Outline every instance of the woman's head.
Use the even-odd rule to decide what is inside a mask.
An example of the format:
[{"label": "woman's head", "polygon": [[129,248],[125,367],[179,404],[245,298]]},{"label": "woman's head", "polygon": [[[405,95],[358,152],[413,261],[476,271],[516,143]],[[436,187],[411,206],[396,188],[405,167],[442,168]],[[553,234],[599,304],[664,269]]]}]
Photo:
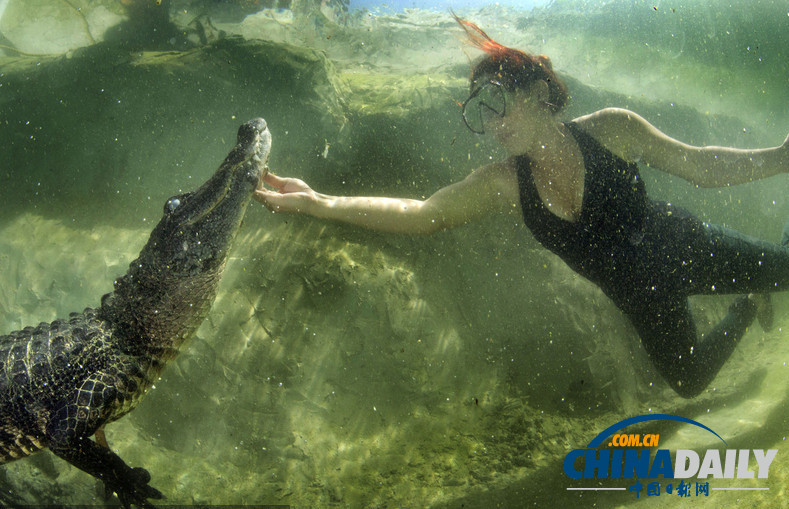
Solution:
[{"label": "woman's head", "polygon": [[561,111],[568,101],[568,93],[566,87],[553,71],[550,60],[545,55],[532,55],[520,50],[504,46],[494,41],[482,30],[473,23],[462,19],[453,14],[454,18],[467,34],[470,43],[487,54],[473,66],[471,76],[471,85],[472,91],[478,86],[492,80],[498,82],[509,92],[530,91],[532,86],[539,81],[544,81],[548,88],[548,95],[545,101],[553,113]]}]

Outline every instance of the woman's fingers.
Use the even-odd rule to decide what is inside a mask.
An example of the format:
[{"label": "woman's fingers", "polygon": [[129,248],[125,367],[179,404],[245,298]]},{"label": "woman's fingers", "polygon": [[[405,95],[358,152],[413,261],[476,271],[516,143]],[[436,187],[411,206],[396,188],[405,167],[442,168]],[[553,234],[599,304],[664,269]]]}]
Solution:
[{"label": "woman's fingers", "polygon": [[269,172],[264,177],[265,183],[274,188],[279,189],[283,187],[288,179],[286,178],[281,178]]},{"label": "woman's fingers", "polygon": [[253,196],[255,200],[261,203],[268,209],[275,212],[302,212],[312,199],[314,199],[314,193],[308,185],[303,181],[297,178],[281,177],[269,173],[263,178],[264,182],[268,187],[261,184],[255,191]]},{"label": "woman's fingers", "polygon": [[277,197],[282,196],[277,192],[266,189],[261,188],[255,191],[253,198],[258,201],[271,211],[275,211],[279,210],[279,206],[275,203],[271,203],[276,201]]},{"label": "woman's fingers", "polygon": [[[309,187],[306,183],[299,179],[286,177],[281,178],[268,172],[264,179],[265,183],[280,193],[286,194],[295,192],[310,191]],[[262,187],[258,189],[263,189]]]}]

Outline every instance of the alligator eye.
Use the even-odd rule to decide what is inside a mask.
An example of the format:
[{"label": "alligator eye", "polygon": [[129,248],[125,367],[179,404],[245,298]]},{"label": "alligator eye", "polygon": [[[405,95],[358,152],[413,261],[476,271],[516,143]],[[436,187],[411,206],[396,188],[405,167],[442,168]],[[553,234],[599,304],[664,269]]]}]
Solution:
[{"label": "alligator eye", "polygon": [[166,202],[165,207],[165,213],[171,212],[175,210],[181,203],[180,199],[176,198],[171,198]]}]

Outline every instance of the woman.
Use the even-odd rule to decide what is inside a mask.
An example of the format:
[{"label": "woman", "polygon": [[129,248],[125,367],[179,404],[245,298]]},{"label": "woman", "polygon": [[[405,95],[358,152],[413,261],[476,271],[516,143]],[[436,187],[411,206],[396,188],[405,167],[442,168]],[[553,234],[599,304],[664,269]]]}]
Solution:
[{"label": "woman", "polygon": [[753,181],[789,171],[789,138],[779,147],[754,150],[690,146],[665,135],[640,116],[624,109],[609,108],[563,123],[556,119],[569,97],[545,56],[535,56],[497,44],[474,24],[456,17],[472,44],[488,54],[473,67],[469,97],[463,105],[463,120],[474,133],[492,134],[511,156],[506,159],[477,169],[464,180],[441,189],[424,201],[382,197],[336,197],[317,193],[301,180],[268,175],[264,182],[274,189],[260,188],[255,197],[273,211],[299,212],[387,232],[430,233],[457,226],[499,211],[519,209],[534,237],[580,274],[598,285],[630,319],[655,367],[679,395],[690,398],[700,393],[712,380],[760,310],[769,310],[765,297],[741,296],[733,302],[726,317],[702,339],[698,334],[687,302],[690,294],[770,292],[789,287],[789,248],[752,239],[724,228],[704,223],[680,208],[648,199],[636,160],[704,187],[729,186]]}]

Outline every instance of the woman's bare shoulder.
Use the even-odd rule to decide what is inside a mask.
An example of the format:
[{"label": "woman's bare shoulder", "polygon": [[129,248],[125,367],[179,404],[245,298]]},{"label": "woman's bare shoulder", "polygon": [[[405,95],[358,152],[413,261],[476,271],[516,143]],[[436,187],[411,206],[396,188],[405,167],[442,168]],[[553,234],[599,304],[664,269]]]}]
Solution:
[{"label": "woman's bare shoulder", "polygon": [[476,168],[462,180],[449,185],[439,190],[436,195],[457,196],[461,194],[483,196],[492,198],[498,195],[511,196],[513,192],[517,196],[517,180],[515,175],[514,166],[507,160],[487,164]]},{"label": "woman's bare shoulder", "polygon": [[599,131],[607,129],[620,129],[634,123],[642,122],[646,122],[640,115],[630,110],[622,108],[608,107],[573,119],[573,122],[577,124],[585,130],[590,130]]},{"label": "woman's bare shoulder", "polygon": [[510,157],[505,159],[487,164],[477,168],[468,177],[472,179],[478,179],[486,181],[492,185],[510,187],[517,184],[516,172],[513,158]]},{"label": "woman's bare shoulder", "polygon": [[486,164],[477,168],[473,172],[473,174],[499,175],[504,176],[510,175],[514,176],[515,169],[514,158],[509,157],[504,159]]},{"label": "woman's bare shoulder", "polygon": [[499,161],[493,162],[475,169],[467,178],[476,182],[480,185],[485,187],[490,192],[494,193],[505,201],[510,204],[519,202],[519,195],[517,177],[514,161],[512,157]]},{"label": "woman's bare shoulder", "polygon": [[638,114],[632,111],[622,108],[606,108],[577,118],[572,121],[613,153],[629,161],[637,160],[641,157],[642,147],[645,139],[659,133],[651,124]]}]

